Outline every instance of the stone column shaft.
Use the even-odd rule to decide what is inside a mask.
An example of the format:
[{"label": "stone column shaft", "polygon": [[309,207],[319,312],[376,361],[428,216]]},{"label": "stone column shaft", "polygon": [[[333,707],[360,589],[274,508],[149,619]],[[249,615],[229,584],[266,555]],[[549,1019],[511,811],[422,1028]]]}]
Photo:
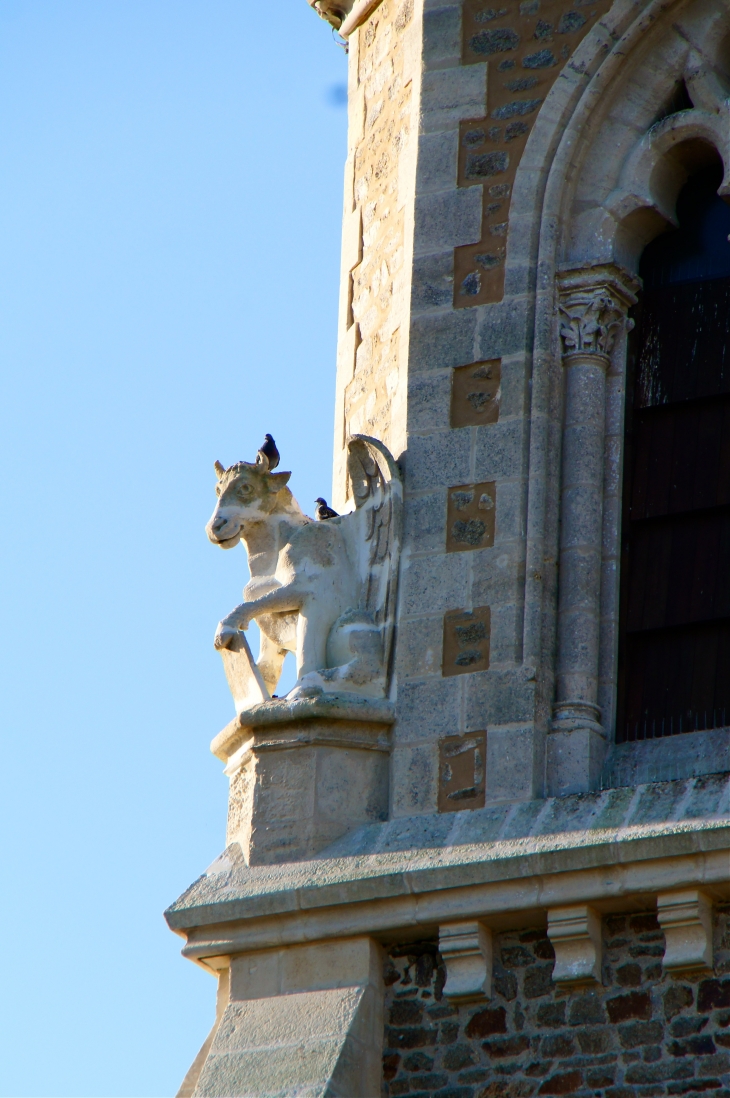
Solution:
[{"label": "stone column shaft", "polygon": [[565,396],[562,463],[556,699],[548,755],[549,784],[554,795],[581,792],[594,787],[604,756],[606,732],[601,723],[601,712],[597,702],[600,635],[606,384],[611,351],[618,333],[626,329],[626,310],[636,299],[624,278],[613,268],[595,268],[564,275],[560,281],[560,333],[565,373]]},{"label": "stone column shaft", "polygon": [[[556,720],[588,720],[600,725],[600,713],[596,704],[597,692],[600,598],[601,542],[603,511],[603,456],[605,425],[605,379],[609,356],[578,351],[564,355],[565,381],[565,415],[563,436],[559,616],[559,653]],[[565,706],[578,708],[574,716],[564,711]]]}]

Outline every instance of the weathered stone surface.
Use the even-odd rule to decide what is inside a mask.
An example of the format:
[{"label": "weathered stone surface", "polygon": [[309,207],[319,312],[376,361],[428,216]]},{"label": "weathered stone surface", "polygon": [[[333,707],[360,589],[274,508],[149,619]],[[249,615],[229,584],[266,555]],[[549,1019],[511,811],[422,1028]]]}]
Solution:
[{"label": "weathered stone surface", "polygon": [[[643,944],[655,934],[656,918],[652,913],[604,917],[600,930],[604,952],[602,983],[589,992],[575,992],[567,999],[551,980],[537,986],[534,974],[553,950],[541,927],[494,934],[494,962],[504,975],[494,983],[491,1000],[482,1007],[446,1005],[439,954],[434,952],[433,980],[425,989],[414,980],[417,957],[405,946],[391,950],[387,965],[386,1009],[397,1014],[407,1003],[415,1021],[428,1036],[428,1057],[421,1060],[398,1057],[394,1033],[386,1033],[384,1095],[428,1093],[425,1072],[442,1077],[440,1095],[464,1094],[472,1098],[504,1098],[570,1094],[585,1098],[631,1098],[730,1093],[730,1058],[716,1055],[725,1038],[730,1016],[720,1005],[723,997],[716,980],[704,982],[706,1006],[717,999],[709,1014],[696,1003],[693,984],[678,982],[647,956],[640,956]],[[641,990],[621,994],[619,972],[636,967]],[[715,937],[729,945],[730,912],[726,909],[715,917]],[[724,952],[721,963],[730,963],[730,953]]]},{"label": "weathered stone surface", "polygon": [[[726,881],[730,835],[730,776],[718,776],[675,783],[676,795],[664,800],[666,817],[642,823],[642,795],[654,800],[665,787],[644,787],[636,794],[624,789],[516,804],[495,805],[474,811],[396,819],[358,829],[313,860],[263,867],[246,867],[235,844],[165,913],[169,923],[175,930],[293,911],[314,911],[336,902],[345,908],[354,903],[428,894],[436,888],[448,910],[448,889],[489,885],[493,892],[482,892],[473,900],[483,913],[492,904],[527,910],[532,904],[557,905],[578,888],[584,890],[583,899],[626,896],[634,888],[666,889],[673,880],[686,880],[700,857],[706,882]],[[679,806],[689,803],[699,785],[704,789],[706,812],[703,818],[684,819]],[[664,945],[647,941],[640,948],[660,964]],[[610,867],[608,876],[595,875],[599,867]],[[581,873],[586,874],[583,885],[577,884]],[[407,917],[400,907],[397,921]],[[571,883],[562,886],[562,874]],[[368,923],[373,912],[362,915]],[[659,929],[653,916],[654,933]]]}]

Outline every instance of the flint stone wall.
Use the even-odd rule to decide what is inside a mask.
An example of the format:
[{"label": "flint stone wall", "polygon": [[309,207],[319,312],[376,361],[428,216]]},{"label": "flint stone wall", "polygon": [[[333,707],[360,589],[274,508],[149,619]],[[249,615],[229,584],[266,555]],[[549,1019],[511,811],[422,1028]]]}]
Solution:
[{"label": "flint stone wall", "polygon": [[386,964],[386,1016],[383,1098],[527,1098],[544,1095],[575,1095],[579,1098],[641,1098],[676,1095],[730,1098],[730,905],[714,912],[715,975],[676,978],[663,974],[664,937],[653,912],[610,916],[603,920],[604,959],[602,988],[564,993],[551,981],[554,953],[542,927],[496,935],[492,1000],[483,1004],[453,1008],[442,994],[446,975],[435,941],[391,948]]}]

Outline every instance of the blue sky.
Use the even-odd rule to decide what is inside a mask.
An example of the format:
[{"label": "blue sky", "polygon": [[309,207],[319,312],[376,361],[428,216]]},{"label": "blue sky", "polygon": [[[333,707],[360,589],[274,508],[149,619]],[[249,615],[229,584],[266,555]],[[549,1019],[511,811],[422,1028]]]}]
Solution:
[{"label": "blue sky", "polygon": [[178,955],[182,942],[167,930],[161,911],[213,861],[224,844],[227,782],[208,742],[234,714],[212,638],[217,620],[237,602],[247,574],[244,549],[223,553],[207,543],[203,529],[214,503],[213,461],[252,460],[265,431],[274,433],[296,497],[311,514],[313,498],[330,490],[341,193],[345,148],[345,56],[303,0],[283,0],[279,6],[236,0],[0,0],[0,419],[2,559],[0,826],[3,871],[0,1093],[4,1096],[153,1096],[174,1094],[213,1020],[214,980]]}]

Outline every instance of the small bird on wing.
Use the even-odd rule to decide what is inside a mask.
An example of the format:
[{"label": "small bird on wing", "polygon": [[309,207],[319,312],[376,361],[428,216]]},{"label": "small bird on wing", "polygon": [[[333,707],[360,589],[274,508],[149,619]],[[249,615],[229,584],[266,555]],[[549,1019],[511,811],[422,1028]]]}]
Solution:
[{"label": "small bird on wing", "polygon": [[257,464],[263,464],[262,457],[267,458],[269,471],[273,471],[279,464],[280,460],[280,455],[275,442],[271,434],[266,433],[262,444],[258,451],[257,460]]},{"label": "small bird on wing", "polygon": [[321,521],[338,517],[338,512],[329,507],[326,500],[322,497],[318,497],[315,501],[316,505],[315,514],[316,519]]}]

